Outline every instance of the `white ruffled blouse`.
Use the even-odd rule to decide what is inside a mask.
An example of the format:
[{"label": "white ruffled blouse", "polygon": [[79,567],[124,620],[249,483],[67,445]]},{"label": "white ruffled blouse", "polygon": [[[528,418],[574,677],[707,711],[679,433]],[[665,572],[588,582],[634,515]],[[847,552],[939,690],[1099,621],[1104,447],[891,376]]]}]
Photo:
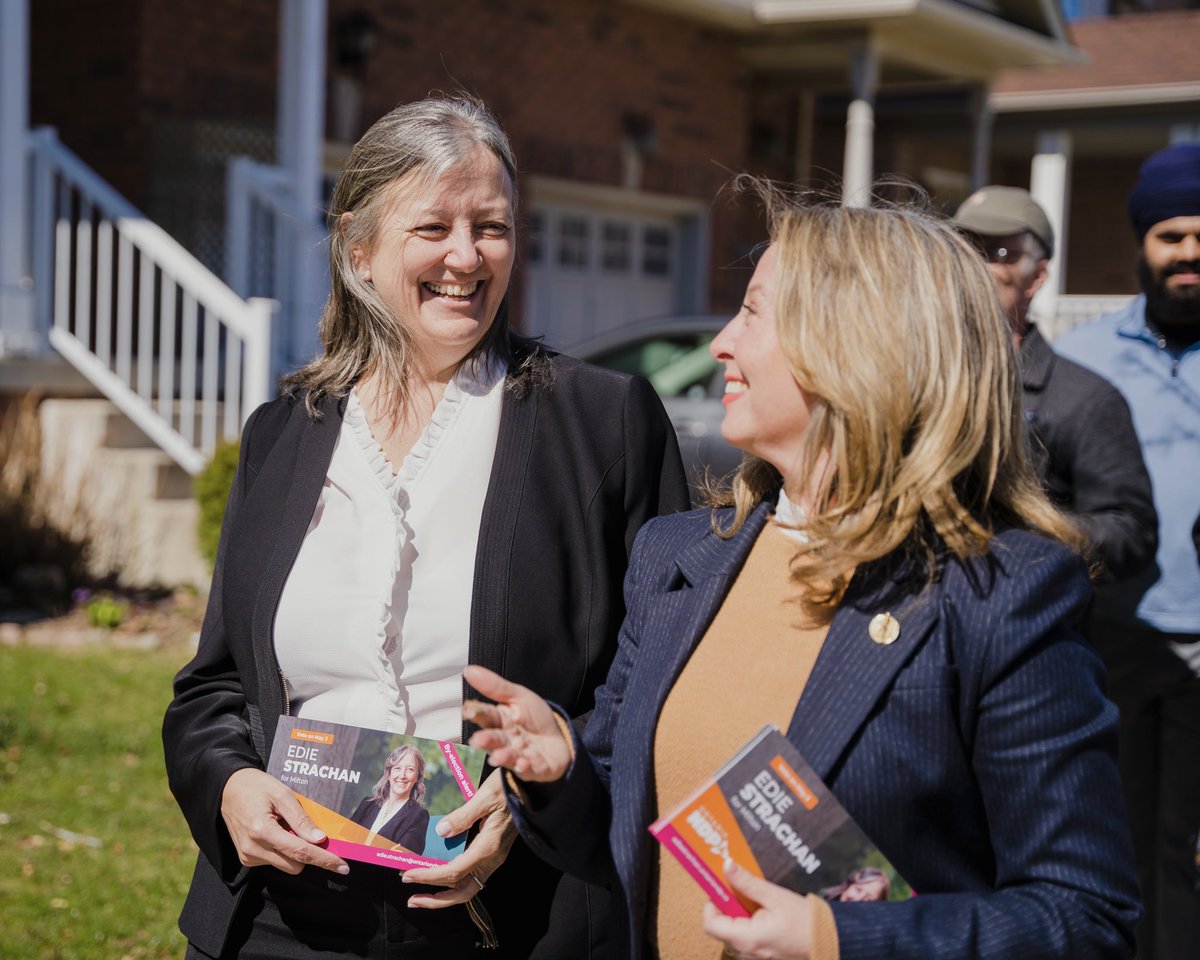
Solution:
[{"label": "white ruffled blouse", "polygon": [[299,554],[286,582],[275,619],[275,649],[294,715],[455,742],[461,737],[462,672],[468,660],[470,610],[479,527],[498,436],[505,368],[466,365],[450,382],[429,423],[396,474],[370,430],[356,393],[351,392],[328,472]]}]

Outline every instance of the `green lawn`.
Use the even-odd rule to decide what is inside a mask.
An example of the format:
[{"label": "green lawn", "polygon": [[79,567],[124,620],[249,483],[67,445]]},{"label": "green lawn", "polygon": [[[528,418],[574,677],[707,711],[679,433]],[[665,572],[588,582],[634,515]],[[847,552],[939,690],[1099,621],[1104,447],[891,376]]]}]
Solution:
[{"label": "green lawn", "polygon": [[189,881],[195,848],[167,788],[159,733],[162,714],[170,694],[170,677],[187,656],[178,650],[49,649],[18,646],[0,649],[0,914],[0,960],[113,960],[182,957],[184,945],[175,923]]}]

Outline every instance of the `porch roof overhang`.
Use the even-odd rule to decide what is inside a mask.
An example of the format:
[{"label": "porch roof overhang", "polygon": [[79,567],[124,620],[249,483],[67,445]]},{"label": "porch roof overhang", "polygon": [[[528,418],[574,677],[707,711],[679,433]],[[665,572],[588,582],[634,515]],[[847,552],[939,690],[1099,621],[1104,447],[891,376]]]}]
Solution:
[{"label": "porch roof overhang", "polygon": [[1100,110],[1167,109],[1173,106],[1194,112],[1200,101],[1200,70],[1195,55],[1195,39],[1200,28],[1200,10],[1171,10],[1125,17],[1112,17],[1081,21],[1073,27],[1073,38],[1087,59],[1080,65],[1048,70],[1011,69],[998,78],[991,95],[991,107],[997,114],[1065,114]]},{"label": "porch roof overhang", "polygon": [[800,85],[826,89],[845,88],[848,82],[847,66],[862,48],[870,47],[879,61],[881,85],[991,81],[1003,68],[1075,65],[1083,61],[1083,55],[1071,44],[1056,5],[1048,0],[625,0],[741,34],[744,57],[759,73]]},{"label": "porch roof overhang", "polygon": [[1093,109],[1152,106],[1175,104],[1200,105],[1200,81],[1097,87],[1079,89],[1018,91],[994,93],[991,98],[992,109],[999,113],[1030,113],[1089,110]]}]

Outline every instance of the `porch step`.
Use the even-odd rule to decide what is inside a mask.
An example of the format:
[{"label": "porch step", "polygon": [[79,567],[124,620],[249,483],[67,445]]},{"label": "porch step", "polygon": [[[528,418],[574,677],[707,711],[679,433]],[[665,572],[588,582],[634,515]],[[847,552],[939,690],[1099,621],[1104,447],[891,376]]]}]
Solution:
[{"label": "porch step", "polygon": [[192,497],[192,478],[165,453],[153,445],[110,401],[102,399],[49,399],[40,405],[42,483],[51,496],[53,520],[61,528],[88,539],[90,571],[99,578],[114,573],[121,584],[132,587],[206,585],[209,573],[197,547],[196,527],[198,507]]},{"label": "porch step", "polygon": [[[155,443],[131,420],[113,407],[108,420],[105,438],[105,446],[112,448],[157,448]],[[198,438],[202,435],[202,423],[198,405],[194,405],[192,416],[193,437]],[[177,400],[173,405],[171,422],[178,429],[182,429],[182,413],[181,406]],[[223,402],[219,402],[215,405],[215,421],[219,430],[223,420],[225,407]]]},{"label": "porch step", "polygon": [[95,387],[81,374],[64,359],[56,354],[37,356],[5,355],[0,351],[0,394],[17,395],[34,392],[44,396],[71,397],[90,397],[95,395]]}]

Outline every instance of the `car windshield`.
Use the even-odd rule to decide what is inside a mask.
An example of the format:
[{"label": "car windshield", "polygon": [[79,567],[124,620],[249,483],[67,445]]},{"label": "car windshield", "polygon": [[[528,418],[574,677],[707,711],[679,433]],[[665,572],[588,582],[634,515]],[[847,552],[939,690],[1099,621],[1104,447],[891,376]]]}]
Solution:
[{"label": "car windshield", "polygon": [[609,352],[596,357],[594,362],[613,369],[646,377],[661,397],[694,396],[706,396],[718,363],[710,355],[708,348],[713,334],[685,334],[673,336],[657,336]]}]

